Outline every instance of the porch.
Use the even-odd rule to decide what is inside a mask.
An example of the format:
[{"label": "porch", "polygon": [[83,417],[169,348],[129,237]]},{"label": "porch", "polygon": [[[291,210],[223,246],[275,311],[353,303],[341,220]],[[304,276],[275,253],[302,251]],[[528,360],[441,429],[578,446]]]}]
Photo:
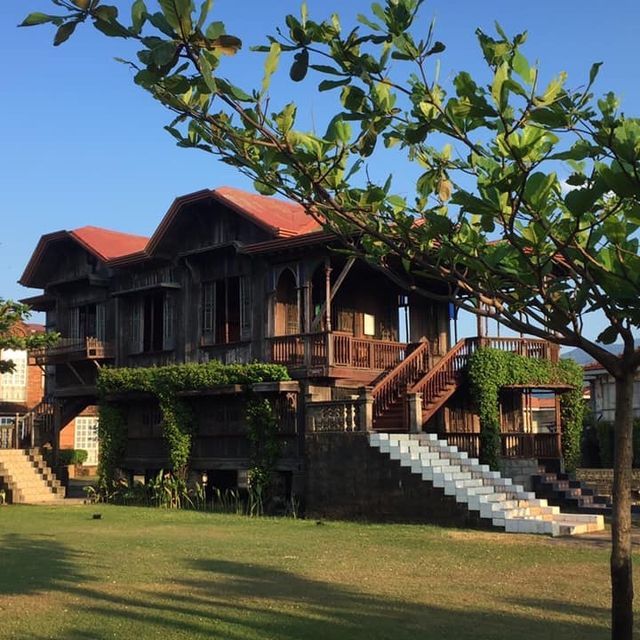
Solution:
[{"label": "porch", "polygon": [[112,343],[94,337],[76,338],[63,338],[59,339],[55,345],[33,350],[29,354],[29,359],[31,363],[41,366],[63,362],[70,360],[101,360],[110,359],[115,356],[115,351]]},{"label": "porch", "polygon": [[372,379],[381,372],[392,368],[405,358],[408,345],[404,343],[370,338],[356,337],[347,333],[326,331],[317,333],[286,335],[267,338],[267,361],[285,365],[291,369],[303,370],[305,374],[313,376],[326,376],[353,377],[357,379]]}]

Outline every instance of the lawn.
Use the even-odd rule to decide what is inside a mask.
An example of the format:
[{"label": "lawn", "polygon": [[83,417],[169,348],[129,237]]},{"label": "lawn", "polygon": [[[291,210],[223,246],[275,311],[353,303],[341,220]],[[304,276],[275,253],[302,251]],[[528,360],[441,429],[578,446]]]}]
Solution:
[{"label": "lawn", "polygon": [[[66,640],[143,639],[283,639],[328,640],[517,638],[554,640],[606,638],[608,618],[608,549],[593,543],[405,525],[374,525],[282,519],[253,519],[236,516],[100,505],[96,506],[40,507],[17,506],[0,508],[0,638],[22,640],[51,638]],[[91,519],[98,510],[103,519]]]}]

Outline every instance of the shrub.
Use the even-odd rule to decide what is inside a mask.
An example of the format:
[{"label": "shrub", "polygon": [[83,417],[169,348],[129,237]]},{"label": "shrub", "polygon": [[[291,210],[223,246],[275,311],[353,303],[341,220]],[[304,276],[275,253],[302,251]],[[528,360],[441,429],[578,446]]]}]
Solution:
[{"label": "shrub", "polygon": [[83,464],[88,459],[88,453],[86,450],[78,449],[59,449],[58,460],[60,466],[69,466]]}]

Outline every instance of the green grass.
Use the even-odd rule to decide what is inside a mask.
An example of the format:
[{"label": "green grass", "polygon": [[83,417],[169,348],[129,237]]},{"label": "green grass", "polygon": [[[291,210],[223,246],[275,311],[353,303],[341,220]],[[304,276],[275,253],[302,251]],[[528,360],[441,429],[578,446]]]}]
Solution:
[{"label": "green grass", "polygon": [[[608,548],[579,541],[465,531],[421,526],[326,523],[319,527],[315,521],[249,518],[209,514],[99,505],[71,507],[0,507],[0,638],[22,640],[50,638],[72,640],[134,639],[238,639],[333,640],[509,638],[583,640],[608,637]],[[94,512],[102,513],[102,520],[91,519]]]}]

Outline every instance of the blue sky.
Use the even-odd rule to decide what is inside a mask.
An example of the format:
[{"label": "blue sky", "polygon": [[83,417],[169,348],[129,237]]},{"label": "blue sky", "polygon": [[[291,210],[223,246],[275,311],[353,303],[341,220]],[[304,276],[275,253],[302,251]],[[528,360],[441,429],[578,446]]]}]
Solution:
[{"label": "blue sky", "polygon": [[[88,25],[61,47],[52,48],[53,29],[46,27],[19,29],[15,27],[29,11],[53,12],[49,0],[2,0],[0,7],[0,57],[4,61],[0,95],[0,297],[17,298],[33,294],[16,283],[41,234],[90,224],[145,235],[151,234],[175,196],[203,188],[227,185],[250,189],[251,183],[207,154],[177,148],[162,127],[168,120],[167,114],[131,81],[131,73],[112,58],[126,54],[121,40],[103,38]],[[640,84],[638,80],[636,46],[640,23],[640,4],[631,0],[611,0],[607,3],[573,0],[529,2],[498,0],[430,0],[421,10],[425,25],[435,16],[437,38],[448,46],[441,58],[441,74],[447,78],[464,69],[476,74],[481,67],[474,31],[477,26],[489,31],[497,18],[509,34],[527,30],[530,37],[525,51],[530,60],[539,60],[544,78],[567,70],[570,86],[582,85],[592,62],[604,62],[595,90],[598,94],[611,90],[620,95],[625,113],[640,116]],[[228,32],[240,36],[247,45],[262,43],[289,12],[298,13],[299,0],[215,0],[214,17],[226,22]],[[291,86],[282,72],[272,92],[299,101],[308,118],[322,122],[323,105],[313,93],[313,83]],[[310,17],[321,19],[336,10],[348,26],[356,14],[367,10],[370,3],[357,0],[342,2],[308,0]],[[261,76],[261,57],[245,48],[240,56],[228,62],[228,75],[244,79],[243,86],[256,86]],[[126,2],[113,2],[124,8]]]}]

